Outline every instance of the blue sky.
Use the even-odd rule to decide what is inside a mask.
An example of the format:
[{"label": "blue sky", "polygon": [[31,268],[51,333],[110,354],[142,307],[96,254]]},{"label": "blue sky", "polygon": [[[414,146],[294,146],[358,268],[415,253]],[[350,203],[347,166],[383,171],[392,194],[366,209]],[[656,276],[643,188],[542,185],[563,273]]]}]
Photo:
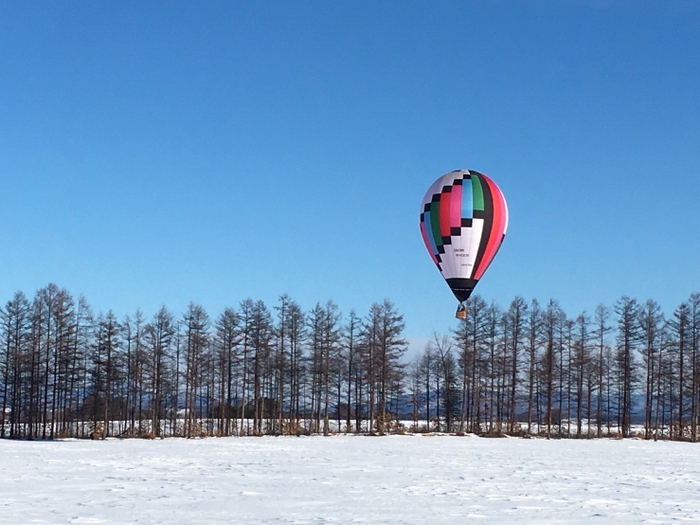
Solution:
[{"label": "blue sky", "polygon": [[16,3],[2,0],[0,14],[0,301],[20,289],[30,295],[50,281],[86,297],[96,311],[114,310],[120,317],[140,307],[149,316],[163,303],[179,314],[191,300],[204,305],[212,316],[250,296],[272,305],[286,292],[306,309],[332,298],[346,314],[353,308],[363,316],[372,302],[390,298],[406,318],[406,335],[415,343],[454,326],[455,301],[424,249],[418,229],[419,203],[435,178],[458,167],[480,170],[500,184],[510,207],[510,228],[501,250],[476,291],[506,308],[513,297],[557,299],[571,317],[626,296],[657,299],[668,313],[700,287],[700,210],[700,4],[693,1],[610,1],[498,0],[475,2],[50,2]]}]

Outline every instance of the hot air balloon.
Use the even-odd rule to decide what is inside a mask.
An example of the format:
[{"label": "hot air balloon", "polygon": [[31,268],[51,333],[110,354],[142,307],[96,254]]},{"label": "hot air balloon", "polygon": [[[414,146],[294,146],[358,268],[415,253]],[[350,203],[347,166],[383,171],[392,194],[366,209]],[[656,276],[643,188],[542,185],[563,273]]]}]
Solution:
[{"label": "hot air balloon", "polygon": [[422,201],[420,213],[420,227],[423,240],[430,256],[460,304],[455,317],[462,319],[466,317],[465,303],[497,253],[505,236],[508,224],[508,208],[502,192],[490,178],[481,173],[471,170],[456,170],[440,177],[429,188]]}]

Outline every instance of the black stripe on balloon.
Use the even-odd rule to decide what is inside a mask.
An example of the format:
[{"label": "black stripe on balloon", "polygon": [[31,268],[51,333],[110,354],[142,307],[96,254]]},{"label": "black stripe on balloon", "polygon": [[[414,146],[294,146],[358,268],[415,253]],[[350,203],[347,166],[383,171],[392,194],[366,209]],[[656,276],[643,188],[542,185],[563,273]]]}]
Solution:
[{"label": "black stripe on balloon", "polygon": [[461,236],[461,228],[459,227],[452,227],[450,231],[451,235],[451,236],[455,237],[456,236]]},{"label": "black stripe on balloon", "polygon": [[469,218],[462,218],[461,221],[461,227],[472,227],[473,221],[473,219]]},{"label": "black stripe on balloon", "polygon": [[426,203],[424,206],[424,213],[429,213],[431,205],[431,203]]},{"label": "black stripe on balloon", "polygon": [[[474,265],[474,273],[479,268],[485,252],[493,225],[493,197],[490,188],[483,178],[479,176],[479,180],[481,184],[484,201],[484,224],[477,254]],[[476,176],[473,172],[471,176]]]},{"label": "black stripe on balloon", "polygon": [[468,299],[476,285],[477,281],[473,279],[455,278],[450,278],[445,280],[459,302],[463,302]]},{"label": "black stripe on balloon", "polygon": [[442,244],[445,245],[451,245],[451,237],[449,236],[442,236]]}]

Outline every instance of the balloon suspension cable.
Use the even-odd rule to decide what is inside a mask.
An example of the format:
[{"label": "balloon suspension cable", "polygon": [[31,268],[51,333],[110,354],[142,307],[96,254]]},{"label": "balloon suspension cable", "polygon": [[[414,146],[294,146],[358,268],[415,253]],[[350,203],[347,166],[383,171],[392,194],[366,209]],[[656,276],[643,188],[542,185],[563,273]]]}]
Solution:
[{"label": "balloon suspension cable", "polygon": [[466,319],[467,314],[467,310],[465,302],[461,302],[458,307],[456,312],[455,317],[462,320]]}]

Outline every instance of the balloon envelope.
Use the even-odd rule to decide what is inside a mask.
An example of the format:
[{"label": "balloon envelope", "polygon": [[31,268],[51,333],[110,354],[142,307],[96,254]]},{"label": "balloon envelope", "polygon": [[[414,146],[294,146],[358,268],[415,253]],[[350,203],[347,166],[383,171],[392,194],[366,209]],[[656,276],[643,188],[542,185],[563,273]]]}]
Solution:
[{"label": "balloon envelope", "polygon": [[420,227],[424,243],[434,262],[459,302],[466,301],[495,256],[505,236],[508,224],[508,209],[502,192],[490,178],[474,170],[456,170],[439,178],[430,186],[421,204]]}]

